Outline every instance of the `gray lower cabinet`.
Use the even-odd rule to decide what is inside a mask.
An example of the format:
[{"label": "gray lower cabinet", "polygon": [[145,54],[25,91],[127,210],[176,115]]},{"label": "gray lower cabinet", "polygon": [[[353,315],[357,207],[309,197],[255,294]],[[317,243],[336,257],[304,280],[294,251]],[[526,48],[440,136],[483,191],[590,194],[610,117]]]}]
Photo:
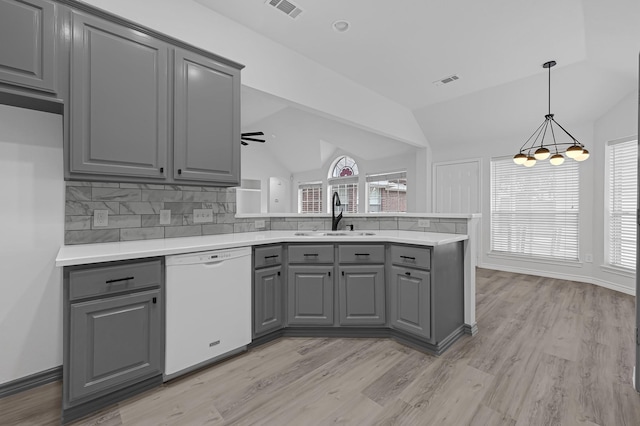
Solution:
[{"label": "gray lower cabinet", "polygon": [[176,49],[175,54],[174,145],[174,179],[235,184],[240,183],[240,71],[192,52]]},{"label": "gray lower cabinet", "polygon": [[63,351],[63,422],[69,421],[162,383],[163,361],[163,293],[161,289],[164,273],[162,259],[145,260],[127,261],[64,268]]},{"label": "gray lower cabinet", "polygon": [[340,325],[385,325],[385,294],[384,265],[340,265],[339,270],[339,319]]},{"label": "gray lower cabinet", "polygon": [[120,384],[130,382],[138,378],[161,372],[160,318],[161,310],[161,298],[159,289],[137,293],[71,304],[70,311],[70,333],[73,337],[70,348],[69,400],[74,401],[100,391],[108,390]]},{"label": "gray lower cabinet", "polygon": [[52,93],[55,92],[55,4],[45,0],[0,0],[0,82]]},{"label": "gray lower cabinet", "polygon": [[254,275],[254,308],[253,312],[254,318],[254,337],[262,335],[280,329],[284,326],[284,322],[282,304],[283,291],[282,286],[282,266],[279,265],[255,270]]},{"label": "gray lower cabinet", "polygon": [[288,303],[288,325],[334,325],[334,296],[333,265],[290,265],[288,269],[287,295]]},{"label": "gray lower cabinet", "polygon": [[431,338],[431,291],[430,274],[426,271],[399,266],[391,266],[390,297],[390,323],[391,327],[401,330],[429,339]]},{"label": "gray lower cabinet", "polygon": [[70,172],[127,177],[140,177],[162,179],[166,176],[168,137],[168,63],[169,45],[136,31],[74,10],[72,14],[72,30]]}]

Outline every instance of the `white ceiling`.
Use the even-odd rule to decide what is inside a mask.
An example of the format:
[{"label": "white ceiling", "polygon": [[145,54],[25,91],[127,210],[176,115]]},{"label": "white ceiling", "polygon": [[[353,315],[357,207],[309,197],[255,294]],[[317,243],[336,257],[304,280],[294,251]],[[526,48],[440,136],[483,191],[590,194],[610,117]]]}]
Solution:
[{"label": "white ceiling", "polygon": [[[546,111],[546,93],[547,75],[540,64],[553,59],[559,63],[552,71],[552,109],[561,123],[592,121],[602,115],[626,95],[637,88],[640,45],[640,0],[446,0],[321,0],[289,0],[304,11],[298,18],[292,19],[263,0],[193,0],[289,48],[410,109],[414,114],[432,148],[498,132],[522,134],[524,139],[541,122]],[[243,94],[243,125],[263,120],[272,113],[282,114],[293,107],[274,100],[260,101],[260,93]],[[351,27],[345,34],[332,30],[332,23],[339,19],[349,20]],[[431,82],[452,74],[458,74],[462,79],[444,86],[435,86]]]}]

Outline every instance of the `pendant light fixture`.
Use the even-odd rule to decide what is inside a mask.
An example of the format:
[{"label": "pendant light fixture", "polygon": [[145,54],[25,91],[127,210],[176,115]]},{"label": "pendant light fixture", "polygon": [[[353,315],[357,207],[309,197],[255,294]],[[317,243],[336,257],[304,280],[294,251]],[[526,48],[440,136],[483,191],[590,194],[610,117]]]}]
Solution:
[{"label": "pendant light fixture", "polygon": [[[548,159],[552,165],[560,165],[564,163],[566,157],[579,161],[583,161],[589,158],[589,152],[586,148],[555,120],[550,108],[551,84],[551,67],[556,65],[556,61],[548,61],[541,66],[549,70],[548,99],[548,112],[543,123],[538,127],[522,146],[518,154],[513,157],[513,161],[517,164],[532,167],[539,161]],[[554,125],[565,133],[572,141],[560,143],[556,141],[556,137],[554,129]],[[545,138],[549,132],[552,140],[545,144]],[[560,151],[560,146],[568,146],[563,154]]]}]

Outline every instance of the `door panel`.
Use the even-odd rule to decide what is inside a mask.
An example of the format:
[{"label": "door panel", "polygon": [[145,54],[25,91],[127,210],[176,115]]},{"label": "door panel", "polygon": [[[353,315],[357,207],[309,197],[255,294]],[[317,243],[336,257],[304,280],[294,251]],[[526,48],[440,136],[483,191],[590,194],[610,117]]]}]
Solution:
[{"label": "door panel", "polygon": [[394,266],[392,267],[391,298],[391,323],[392,327],[402,330],[430,339],[431,337],[431,295],[430,276],[428,272]]},{"label": "door panel", "polygon": [[288,283],[288,324],[325,325],[332,325],[334,321],[333,314],[334,295],[333,290],[332,266],[289,266]]},{"label": "door panel", "polygon": [[381,325],[385,323],[385,308],[384,265],[355,265],[353,266],[340,266],[340,273],[339,297],[340,319],[340,325]]}]

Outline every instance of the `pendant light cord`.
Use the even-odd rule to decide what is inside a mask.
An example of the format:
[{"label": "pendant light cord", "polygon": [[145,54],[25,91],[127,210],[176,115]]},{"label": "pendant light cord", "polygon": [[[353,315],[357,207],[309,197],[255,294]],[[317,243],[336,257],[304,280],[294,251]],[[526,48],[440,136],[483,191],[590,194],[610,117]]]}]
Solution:
[{"label": "pendant light cord", "polygon": [[549,116],[551,114],[550,109],[550,105],[551,87],[551,66],[549,66],[548,69],[548,112]]}]

